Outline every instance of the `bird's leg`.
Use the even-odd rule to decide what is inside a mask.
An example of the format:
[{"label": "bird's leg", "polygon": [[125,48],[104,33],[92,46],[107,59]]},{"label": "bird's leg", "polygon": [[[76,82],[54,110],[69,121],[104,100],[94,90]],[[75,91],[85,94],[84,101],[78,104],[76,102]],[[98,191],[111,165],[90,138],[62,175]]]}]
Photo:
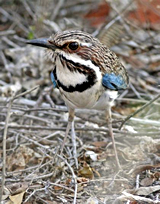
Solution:
[{"label": "bird's leg", "polygon": [[106,118],[108,125],[109,135],[110,135],[112,139],[112,143],[115,155],[116,163],[118,168],[120,169],[121,168],[120,163],[119,161],[116,147],[115,142],[113,131],[112,126],[112,119],[111,110],[111,106],[108,106],[106,110]]},{"label": "bird's leg", "polygon": [[78,168],[77,154],[76,147],[76,137],[74,127],[74,114],[75,110],[74,109],[70,109],[69,107],[69,113],[68,122],[66,130],[65,135],[61,148],[61,153],[59,154],[62,154],[64,147],[64,146],[66,142],[67,137],[70,130],[71,128],[71,135],[73,147],[73,156],[75,160],[76,168]]},{"label": "bird's leg", "polygon": [[61,151],[60,154],[62,154],[66,141],[66,140],[68,136],[68,134],[71,128],[73,120],[74,120],[74,109],[69,109],[69,113],[68,122],[66,130],[64,139],[61,147]]},{"label": "bird's leg", "polygon": [[75,162],[77,170],[78,168],[77,152],[76,141],[76,137],[74,125],[74,121],[72,121],[71,126],[71,135],[72,139],[73,151],[73,155]]}]

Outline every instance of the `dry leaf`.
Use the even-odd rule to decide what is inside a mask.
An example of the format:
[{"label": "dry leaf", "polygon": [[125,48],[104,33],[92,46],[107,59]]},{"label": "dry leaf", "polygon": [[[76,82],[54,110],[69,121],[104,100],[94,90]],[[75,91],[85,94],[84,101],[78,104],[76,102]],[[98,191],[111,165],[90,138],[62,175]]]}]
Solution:
[{"label": "dry leaf", "polygon": [[29,184],[30,183],[24,182],[20,182],[22,183],[16,183],[8,185],[7,184],[5,188],[11,193],[9,194],[13,195],[18,194],[24,191],[28,188]]},{"label": "dry leaf", "polygon": [[93,172],[89,165],[85,163],[82,169],[80,169],[78,173],[83,177],[90,178],[88,179],[93,179],[94,175],[93,176]]},{"label": "dry leaf", "polygon": [[84,187],[87,186],[87,185],[89,181],[89,179],[83,177],[79,177],[78,179],[77,177],[78,188],[78,192],[83,191],[84,191]]},{"label": "dry leaf", "polygon": [[9,196],[10,200],[14,203],[12,204],[21,204],[22,202],[25,191],[24,191],[19,194],[13,196]]},{"label": "dry leaf", "polygon": [[97,156],[99,155],[92,151],[88,151],[85,153],[85,157],[87,157],[88,159],[88,157],[93,161],[97,161]]},{"label": "dry leaf", "polygon": [[26,162],[25,164],[25,160],[23,156],[20,152],[13,152],[12,154],[7,157],[7,163],[8,171],[13,171],[21,169],[24,169]]},{"label": "dry leaf", "polygon": [[145,187],[148,186],[152,185],[155,180],[155,178],[145,178],[141,180],[140,184]]},{"label": "dry leaf", "polygon": [[146,196],[152,193],[160,190],[160,185],[156,185],[156,186],[145,187],[141,187],[137,189],[135,189],[135,193],[133,194]]},{"label": "dry leaf", "polygon": [[153,175],[153,177],[157,180],[159,180],[160,176],[160,172],[155,172]]},{"label": "dry leaf", "polygon": [[98,148],[101,148],[106,147],[106,146],[108,143],[109,142],[101,141],[98,141],[94,142],[91,144]]},{"label": "dry leaf", "polygon": [[90,181],[86,178],[82,177],[78,178],[77,179],[77,183],[84,183],[85,182],[86,183]]},{"label": "dry leaf", "polygon": [[63,188],[59,186],[54,186],[54,190],[57,191],[64,189]]},{"label": "dry leaf", "polygon": [[26,145],[21,145],[17,150],[7,157],[7,163],[8,171],[16,171],[14,170],[24,169],[24,168],[31,158],[33,158],[34,152],[33,150],[28,147],[24,146]]}]

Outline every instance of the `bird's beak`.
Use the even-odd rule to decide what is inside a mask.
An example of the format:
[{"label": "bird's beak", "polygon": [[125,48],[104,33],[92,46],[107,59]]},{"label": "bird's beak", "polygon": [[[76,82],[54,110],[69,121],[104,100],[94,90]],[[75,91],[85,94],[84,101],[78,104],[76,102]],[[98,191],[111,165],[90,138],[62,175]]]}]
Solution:
[{"label": "bird's beak", "polygon": [[27,44],[29,44],[41,47],[48,48],[54,50],[56,49],[56,46],[54,44],[50,43],[48,38],[40,38],[38,39],[34,39],[26,41]]}]

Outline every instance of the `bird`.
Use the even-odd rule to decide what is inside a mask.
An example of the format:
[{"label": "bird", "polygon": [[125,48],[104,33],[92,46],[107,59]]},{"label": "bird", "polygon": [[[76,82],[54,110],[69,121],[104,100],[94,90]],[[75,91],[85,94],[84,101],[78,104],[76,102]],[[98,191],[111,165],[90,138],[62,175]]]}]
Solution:
[{"label": "bird", "polygon": [[54,88],[58,88],[62,97],[68,108],[69,115],[68,118],[68,122],[61,151],[64,149],[65,142],[70,130],[71,130],[71,134],[73,147],[73,154],[76,166],[78,169],[78,163],[76,149],[76,138],[74,124],[75,109],[91,109],[104,110],[106,121],[108,125],[108,131],[111,138],[115,156],[116,164],[118,168],[121,168],[117,152],[112,126],[112,121],[111,108],[115,99],[118,97],[118,91],[128,89],[129,77],[125,68],[116,54],[89,33],[78,30],[67,30],[65,31],[60,31],[52,35],[48,38],[41,38],[29,40],[26,42],[29,44],[41,47],[47,48],[46,52],[49,59],[52,63],[53,67],[51,74],[51,78]]}]

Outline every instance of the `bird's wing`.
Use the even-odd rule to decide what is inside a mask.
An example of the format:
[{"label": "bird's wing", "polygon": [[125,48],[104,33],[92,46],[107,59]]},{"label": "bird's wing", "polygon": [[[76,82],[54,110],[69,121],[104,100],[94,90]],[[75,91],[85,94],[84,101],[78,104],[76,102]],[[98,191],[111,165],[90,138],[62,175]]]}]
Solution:
[{"label": "bird's wing", "polygon": [[57,86],[57,85],[54,75],[53,70],[50,75],[51,75],[51,80],[53,84],[53,87],[56,88]]},{"label": "bird's wing", "polygon": [[126,89],[128,85],[128,82],[127,84],[121,75],[116,75],[116,74],[112,72],[112,73],[103,75],[102,81],[102,85],[106,88],[113,90],[115,90]]},{"label": "bird's wing", "polygon": [[108,49],[106,49],[106,54],[104,58],[103,65],[103,75],[102,82],[103,86],[112,90],[116,90],[125,89],[128,87],[129,81],[128,75],[125,68],[124,67],[121,63],[119,59],[116,55],[116,54],[111,51]]}]

